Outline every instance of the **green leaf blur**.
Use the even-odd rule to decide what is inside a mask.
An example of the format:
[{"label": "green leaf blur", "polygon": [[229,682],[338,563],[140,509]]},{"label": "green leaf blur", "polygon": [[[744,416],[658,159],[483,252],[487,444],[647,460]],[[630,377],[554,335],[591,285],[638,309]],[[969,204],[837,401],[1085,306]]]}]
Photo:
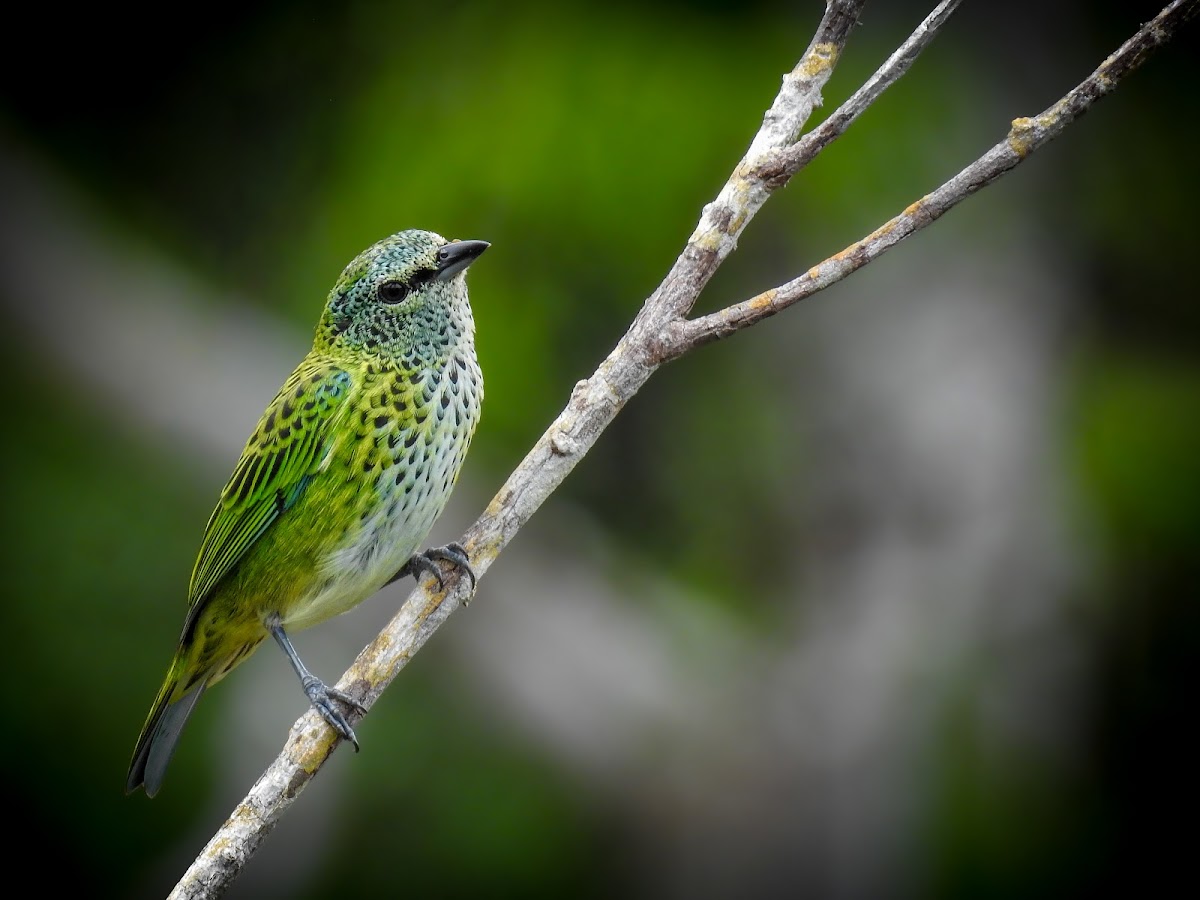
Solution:
[{"label": "green leaf blur", "polygon": [[[695,616],[666,643],[685,658],[704,629],[763,660],[786,644],[784,630],[831,615],[806,579],[815,555],[834,558],[875,522],[812,516],[832,456],[811,412],[826,403],[820,318],[845,313],[849,331],[936,289],[942,272],[966,258],[1018,276],[1028,261],[1012,248],[1035,246],[1068,286],[1051,339],[1054,438],[1036,450],[1054,464],[1073,536],[1070,586],[1054,592],[1086,688],[1061,709],[1082,723],[1059,743],[992,741],[983,725],[991,679],[1022,668],[1027,647],[996,642],[932,688],[945,704],[911,746],[913,805],[883,824],[893,856],[850,856],[849,869],[898,871],[894,897],[1082,896],[1132,880],[1148,891],[1188,859],[1168,801],[1194,785],[1195,739],[1184,739],[1200,650],[1200,319],[1189,221],[1199,198],[1194,28],[1030,161],[854,278],[766,323],[668,366],[629,406],[512,549],[551,570],[563,545],[582,557],[628,612],[679,603]],[[819,18],[822,3],[405,4],[206,4],[184,29],[144,23],[128,11],[32,12],[28,34],[54,35],[55,81],[14,52],[2,65],[0,161],[32,160],[86,210],[96,236],[136,245],[202,286],[194,314],[266,327],[299,360],[328,288],[355,252],[409,226],[494,244],[469,277],[488,396],[463,483],[475,507],[457,509],[453,528],[467,524],[616,341],[669,267],[745,147]],[[290,681],[262,710],[273,744],[245,746],[237,697],[286,665],[270,648],[212,692],[186,733],[161,797],[152,802],[120,794],[129,752],[184,618],[186,585],[203,526],[231,460],[187,441],[112,387],[119,381],[152,390],[162,359],[127,355],[128,380],[85,377],[56,335],[79,336],[71,312],[93,298],[68,296],[54,328],[27,341],[21,330],[41,301],[4,280],[4,380],[10,387],[4,445],[7,705],[3,746],[21,854],[55,849],[55,868],[35,877],[97,897],[162,897],[276,751],[304,703]],[[833,843],[840,821],[814,813],[814,833],[782,833],[749,802],[742,822],[736,785],[756,769],[756,729],[732,714],[720,749],[681,736],[631,670],[628,704],[652,724],[612,740],[620,759],[543,723],[500,685],[460,673],[485,634],[451,646],[446,633],[484,622],[497,592],[516,607],[524,589],[504,553],[475,601],[415,659],[360,727],[361,755],[341,747],[229,896],[726,896],[729,885],[687,874],[762,845],[778,849],[777,869],[736,882],[747,889],[806,887],[811,896],[871,896],[783,862],[791,845]],[[904,80],[767,206],[699,303],[704,312],[779,284],[870,231],[1003,138],[1012,117],[1040,112],[1158,10],[1147,4],[1073,4],[1069,15],[1023,2],[967,5]],[[929,10],[915,3],[872,3],[827,91],[823,116],[855,88]],[[877,422],[866,416],[841,433],[846,457],[872,438]],[[713,833],[685,831],[716,808],[732,812]],[[6,210],[3,230],[14,242],[28,224]],[[396,593],[358,615],[383,622]],[[247,431],[231,414],[196,427]],[[726,711],[718,682],[699,707]],[[220,362],[185,379],[202,392]],[[523,684],[532,696],[556,679],[540,673]],[[266,403],[257,383],[231,399]],[[191,305],[163,295],[154,314]],[[913,679],[914,707],[930,685]],[[320,672],[334,680],[350,656]],[[800,789],[780,805],[806,806]],[[320,647],[323,627],[301,639]]]}]

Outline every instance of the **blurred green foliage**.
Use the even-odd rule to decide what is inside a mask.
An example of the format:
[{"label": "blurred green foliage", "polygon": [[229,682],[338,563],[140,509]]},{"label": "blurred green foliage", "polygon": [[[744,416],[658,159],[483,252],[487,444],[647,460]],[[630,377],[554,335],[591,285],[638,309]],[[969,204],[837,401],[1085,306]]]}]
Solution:
[{"label": "blurred green foliage", "polygon": [[[378,4],[212,4],[189,10],[190,27],[143,38],[145,22],[111,8],[82,9],[53,31],[57,81],[6,58],[0,122],[100,200],[108,215],[204,276],[307,330],[343,262],[378,237],[407,226],[493,241],[496,250],[471,275],[489,402],[469,467],[477,481],[497,485],[608,350],[669,265],[741,153],[820,15],[819,4]],[[936,896],[1080,894],[1153,849],[1121,821],[1155,809],[1129,788],[1155,761],[1129,729],[1163,730],[1195,684],[1200,572],[1200,326],[1189,228],[1200,185],[1191,157],[1199,141],[1193,39],[1170,49],[1026,166],[939,224],[980,240],[1031,225],[1056,234],[1093,289],[1080,323],[1090,349],[1075,367],[1069,458],[1084,521],[1102,549],[1086,624],[1102,647],[1109,706],[1096,713],[1097,757],[1085,772],[1021,770],[1010,784],[980,783],[971,736],[950,724],[930,835]],[[209,787],[212,718],[201,711],[183,744],[165,798],[152,804],[119,796],[128,753],[181,621],[185,580],[215,490],[79,395],[10,330],[3,336],[10,411],[4,453],[6,600],[0,622],[9,640],[4,766],[14,774],[9,807],[55,847],[59,880],[78,878],[92,896],[155,896],[166,884],[151,863],[187,833]],[[366,895],[394,876],[396,846],[413,855],[398,885],[418,895],[612,895],[631,877],[613,857],[626,840],[603,801],[519,743],[483,742],[478,710],[440,674],[432,645],[389,699],[395,753],[355,757],[351,808],[339,822],[331,864],[303,897]],[[1087,26],[1025,3],[966,9],[906,78],[766,209],[700,303],[705,310],[779,283],[873,228],[1003,137],[1009,117],[1037,112],[1081,78],[1143,20],[1122,3],[1071,5]],[[773,613],[744,602],[771,572],[746,560],[787,556],[773,479],[804,463],[800,425],[776,412],[788,401],[762,338],[750,333],[669,368],[634,401],[563,489],[626,545],[755,623]],[[826,93],[830,110],[909,32],[923,6],[875,4]],[[725,478],[735,446],[756,446],[756,480]],[[1012,42],[1035,29],[1044,54],[1015,58]],[[800,329],[801,311],[771,327]],[[1170,775],[1160,770],[1149,783],[1170,791]]]}]

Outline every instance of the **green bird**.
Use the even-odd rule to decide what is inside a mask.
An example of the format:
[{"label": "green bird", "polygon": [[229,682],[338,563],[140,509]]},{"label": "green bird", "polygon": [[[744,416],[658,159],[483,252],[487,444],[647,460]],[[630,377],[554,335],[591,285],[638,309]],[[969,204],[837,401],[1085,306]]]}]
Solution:
[{"label": "green bird", "polygon": [[465,551],[458,544],[417,552],[446,503],[457,479],[480,415],[483,383],[474,345],[474,326],[464,271],[490,244],[482,241],[449,241],[429,231],[409,230],[392,235],[366,249],[347,266],[330,292],[310,351],[284,383],[250,437],[206,527],[189,588],[189,609],[175,654],[137,742],[125,785],[128,793],[142,786],[150,797],[159,790],[182,729],[202,694],[241,663],[269,636],[279,644],[295,670],[312,705],[341,737],[359,745],[342,708],[365,711],[351,696],[327,686],[303,665],[287,635],[349,610],[388,583],[408,574],[443,576],[435,560],[448,560],[476,580]]}]

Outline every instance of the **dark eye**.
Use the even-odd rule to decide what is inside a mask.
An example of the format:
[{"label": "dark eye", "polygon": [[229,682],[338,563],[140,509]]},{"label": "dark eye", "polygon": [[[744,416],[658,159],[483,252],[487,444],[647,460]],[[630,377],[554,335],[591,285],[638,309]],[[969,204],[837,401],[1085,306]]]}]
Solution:
[{"label": "dark eye", "polygon": [[399,303],[407,297],[409,293],[409,287],[404,282],[398,281],[387,281],[380,285],[378,289],[378,297],[380,301],[389,304]]}]

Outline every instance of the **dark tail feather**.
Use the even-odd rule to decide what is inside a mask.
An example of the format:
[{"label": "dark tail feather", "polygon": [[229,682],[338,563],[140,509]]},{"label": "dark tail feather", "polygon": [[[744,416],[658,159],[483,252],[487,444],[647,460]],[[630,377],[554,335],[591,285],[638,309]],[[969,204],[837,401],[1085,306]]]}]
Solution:
[{"label": "dark tail feather", "polygon": [[127,777],[126,792],[130,793],[143,785],[148,797],[154,797],[161,787],[167,767],[174,752],[183,728],[205,689],[207,683],[202,679],[184,695],[174,702],[167,702],[168,691],[164,689],[139,738]]}]

